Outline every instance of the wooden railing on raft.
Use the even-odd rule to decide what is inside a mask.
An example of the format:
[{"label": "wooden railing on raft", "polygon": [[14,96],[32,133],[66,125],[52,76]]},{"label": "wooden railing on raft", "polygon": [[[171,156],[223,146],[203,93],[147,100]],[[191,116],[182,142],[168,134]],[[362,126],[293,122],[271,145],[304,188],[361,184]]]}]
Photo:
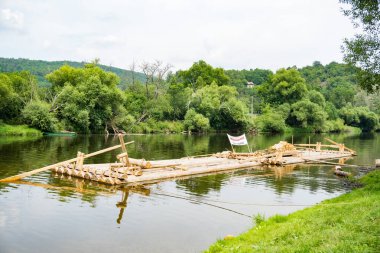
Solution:
[{"label": "wooden railing on raft", "polygon": [[316,151],[322,151],[321,148],[324,147],[335,148],[339,149],[339,152],[343,152],[346,150],[350,152],[351,154],[356,155],[356,151],[346,147],[345,144],[338,143],[330,139],[326,138],[324,139],[331,143],[334,145],[328,144],[330,145],[323,144],[320,142],[315,143],[317,144],[294,144],[294,146],[299,147],[315,147]]},{"label": "wooden railing on raft", "polygon": [[11,182],[16,181],[21,179],[47,170],[52,169],[58,166],[65,165],[71,163],[76,162],[76,166],[80,166],[79,167],[83,166],[83,162],[85,158],[93,157],[94,156],[107,152],[120,148],[125,152],[126,152],[126,145],[134,143],[134,141],[124,143],[123,136],[119,134],[119,139],[121,143],[121,144],[111,147],[97,151],[92,153],[86,154],[79,152],[76,158],[71,159],[54,164],[50,165],[37,169],[27,172],[23,173],[13,176],[5,178],[0,180],[0,182]]}]

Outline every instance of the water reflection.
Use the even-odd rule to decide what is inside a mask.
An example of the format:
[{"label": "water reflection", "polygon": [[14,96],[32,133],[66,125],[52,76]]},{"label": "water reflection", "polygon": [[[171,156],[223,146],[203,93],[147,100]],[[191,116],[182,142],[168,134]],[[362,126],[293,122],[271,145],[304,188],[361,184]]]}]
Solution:
[{"label": "water reflection", "polygon": [[[198,252],[226,234],[239,234],[251,226],[250,219],[242,214],[251,216],[259,213],[268,216],[276,214],[286,214],[346,192],[339,178],[334,175],[331,166],[308,164],[294,166],[253,168],[217,174],[174,180],[140,187],[110,186],[75,178],[58,175],[49,171],[32,176],[21,182],[0,185],[0,252],[28,252],[32,249],[37,252],[50,252],[53,247],[56,253],[73,251],[88,252],[100,251],[153,252],[189,252]],[[87,153],[118,144],[118,139],[111,136],[79,136],[73,137],[9,138],[0,138],[0,178],[2,178],[75,157],[78,150]],[[201,154],[219,152],[230,148],[227,138],[223,135],[190,136],[184,135],[159,135],[127,136],[126,141],[134,140],[136,144],[128,146],[128,151],[131,157],[150,159],[170,159]],[[310,135],[311,142],[321,141],[326,136],[357,151],[358,156],[343,162],[350,164],[371,164],[380,152],[380,134],[362,135],[340,134],[338,135]],[[292,141],[292,135],[261,135],[247,137],[254,150],[263,149],[282,140]],[[86,163],[114,162],[119,150],[111,152],[86,160]],[[298,135],[293,137],[295,143],[308,143],[309,135]],[[52,230],[55,234],[63,236],[52,236]]]}]

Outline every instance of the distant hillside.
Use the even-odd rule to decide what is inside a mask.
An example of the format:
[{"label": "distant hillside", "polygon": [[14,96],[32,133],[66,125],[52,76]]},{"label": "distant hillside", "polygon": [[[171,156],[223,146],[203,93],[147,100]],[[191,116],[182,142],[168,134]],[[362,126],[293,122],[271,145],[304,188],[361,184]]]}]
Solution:
[{"label": "distant hillside", "polygon": [[[45,79],[45,75],[59,68],[63,65],[67,64],[73,67],[83,67],[86,62],[62,61],[53,61],[33,60],[18,58],[20,59],[6,58],[0,58],[0,72],[12,72],[21,71],[25,70],[30,72],[37,77],[40,86],[48,86],[49,84],[47,80]],[[121,82],[123,86],[127,82],[132,81],[132,71],[122,69],[114,67],[102,65],[99,65],[103,70],[112,72],[116,74],[121,78]],[[135,71],[135,79],[144,82],[145,78],[144,74]]]}]

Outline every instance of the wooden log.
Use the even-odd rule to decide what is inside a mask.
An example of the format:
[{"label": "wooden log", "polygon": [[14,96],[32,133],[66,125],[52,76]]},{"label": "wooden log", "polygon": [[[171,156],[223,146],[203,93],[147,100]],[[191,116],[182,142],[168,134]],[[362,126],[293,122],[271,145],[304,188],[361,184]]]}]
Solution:
[{"label": "wooden log", "polygon": [[70,177],[73,173],[73,169],[72,169],[68,167],[66,167],[65,170],[65,174],[69,175]]},{"label": "wooden log", "polygon": [[351,175],[351,173],[340,170],[335,170],[334,173],[335,175],[340,176],[347,177]]},{"label": "wooden log", "polygon": [[104,179],[104,183],[105,183],[109,184],[114,185],[115,183],[114,179],[113,179],[109,177],[105,177]]},{"label": "wooden log", "polygon": [[63,174],[65,171],[65,167],[61,166],[59,166],[57,172],[61,174]]},{"label": "wooden log", "polygon": [[294,144],[294,146],[305,147],[318,147],[316,146],[324,147],[339,148],[339,146],[337,145],[319,144],[321,145],[315,144]]},{"label": "wooden log", "polygon": [[376,159],[375,161],[375,165],[376,167],[380,167],[380,159]]},{"label": "wooden log", "polygon": [[95,173],[96,175],[100,175],[103,176],[104,174],[104,170],[98,169],[96,169]]},{"label": "wooden log", "polygon": [[95,176],[96,172],[96,168],[90,167],[88,171],[92,174],[94,174]]},{"label": "wooden log", "polygon": [[79,171],[74,169],[72,171],[72,176],[79,177]]},{"label": "wooden log", "polygon": [[87,179],[91,179],[92,178],[92,174],[88,172],[84,172],[84,178]]},{"label": "wooden log", "polygon": [[146,161],[142,159],[137,159],[129,158],[129,160],[130,164],[139,166],[144,169],[148,169],[152,168],[152,164],[148,161]]},{"label": "wooden log", "polygon": [[[17,175],[5,178],[0,180],[0,182],[10,182],[22,179],[22,178],[33,175],[37,173],[45,171],[53,168],[60,165],[65,165],[65,164],[74,162],[78,159],[76,158],[72,158],[74,159],[71,159],[54,164],[50,165],[37,169],[27,172],[22,173]],[[88,158],[94,156],[107,152],[114,150],[121,147],[121,145],[118,145],[111,147],[101,150],[85,155],[84,154],[84,158]],[[135,142],[133,141],[125,143],[125,145],[130,144]]]}]

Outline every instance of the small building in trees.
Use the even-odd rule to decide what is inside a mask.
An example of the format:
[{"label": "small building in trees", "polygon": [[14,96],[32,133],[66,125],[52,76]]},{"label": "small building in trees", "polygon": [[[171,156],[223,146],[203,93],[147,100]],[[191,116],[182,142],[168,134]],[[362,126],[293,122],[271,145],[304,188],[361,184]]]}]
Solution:
[{"label": "small building in trees", "polygon": [[249,88],[253,88],[255,85],[253,82],[249,81],[246,82],[246,87]]}]

